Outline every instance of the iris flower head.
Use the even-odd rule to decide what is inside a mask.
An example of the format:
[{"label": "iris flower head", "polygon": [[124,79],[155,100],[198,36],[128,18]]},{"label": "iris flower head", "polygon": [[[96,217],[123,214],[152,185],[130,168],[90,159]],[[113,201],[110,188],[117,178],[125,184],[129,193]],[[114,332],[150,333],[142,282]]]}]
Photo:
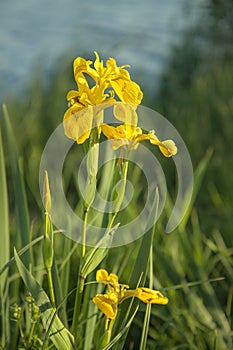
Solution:
[{"label": "iris flower head", "polygon": [[140,287],[133,290],[129,289],[129,286],[125,284],[120,284],[118,281],[118,276],[113,273],[109,274],[105,269],[99,269],[96,274],[96,281],[101,282],[107,285],[108,291],[104,294],[96,294],[93,299],[93,301],[101,312],[105,315],[107,319],[115,319],[117,314],[119,304],[128,298],[135,297],[147,304],[155,304],[166,305],[168,302],[168,298],[164,296],[160,291],[149,289],[151,288]]},{"label": "iris flower head", "polygon": [[[118,101],[137,105],[141,103],[143,94],[138,84],[132,81],[129,73],[126,69],[130,65],[118,66],[114,58],[109,58],[104,67],[104,62],[99,57],[98,53],[96,51],[95,54],[96,58],[94,63],[81,57],[75,58],[73,66],[74,76],[77,86],[77,90],[72,90],[68,92],[67,97],[69,107],[64,116],[64,130],[67,137],[73,139],[79,144],[83,143],[90,135],[92,129],[97,124],[92,122],[96,115],[91,107],[101,105],[100,111],[104,109],[104,104],[110,105]],[[88,82],[92,79],[92,85]],[[83,110],[83,114],[79,112]]]}]

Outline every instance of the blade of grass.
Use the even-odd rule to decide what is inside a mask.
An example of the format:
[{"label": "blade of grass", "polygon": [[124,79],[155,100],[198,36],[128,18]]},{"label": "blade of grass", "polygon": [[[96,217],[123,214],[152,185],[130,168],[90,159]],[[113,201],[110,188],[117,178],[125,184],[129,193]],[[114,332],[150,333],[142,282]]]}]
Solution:
[{"label": "blade of grass", "polygon": [[[20,256],[24,254],[33,246],[39,242],[43,240],[44,236],[40,236],[38,237],[32,241],[27,245],[24,247],[19,251],[18,250],[18,255]],[[1,268],[0,272],[0,276],[14,263],[15,259],[15,257],[13,257]]]},{"label": "blade of grass", "polygon": [[[139,280],[140,280],[140,285],[144,285],[146,277],[146,273],[147,271],[150,254],[151,247],[153,246],[153,241],[155,230],[155,225],[143,236],[137,257],[130,278],[129,282],[130,288],[136,288]],[[127,300],[123,305],[120,313],[116,320],[114,329],[119,329],[120,325],[124,325],[127,321],[126,315],[132,314],[137,306],[138,301],[131,303]],[[158,213],[159,197],[158,189],[156,187],[155,195],[150,214],[148,218],[149,223],[153,218],[153,222],[156,222],[157,214]],[[117,345],[119,349],[123,349],[125,340],[127,335],[127,331],[121,340],[121,344]],[[132,310],[129,309],[132,307]]]},{"label": "blade of grass", "polygon": [[[92,288],[86,288],[86,291],[84,297],[84,304],[88,305],[86,316],[87,320],[85,328],[84,345],[84,349],[82,350],[88,350],[92,348],[92,346],[94,335],[96,324],[97,319],[96,308],[94,302],[92,302],[91,298],[98,293],[101,293],[101,287],[103,287],[99,284],[95,284],[90,287]],[[90,276],[90,280],[94,278],[94,272],[93,272],[88,276]]]},{"label": "blade of grass", "polygon": [[15,259],[20,275],[29,291],[30,291],[33,297],[38,305],[40,309],[43,325],[46,331],[50,328],[50,339],[58,350],[74,350],[74,340],[72,334],[65,327],[61,321],[52,307],[49,300],[48,296],[39,284],[28,270],[20,259],[18,255],[16,250],[14,250]]},{"label": "blade of grass", "polygon": [[105,346],[103,350],[108,350],[118,342],[128,331],[138,310],[139,306],[137,306],[134,311],[128,322],[126,323],[125,327],[122,327],[121,329],[108,345],[106,347]]},{"label": "blade of grass", "polygon": [[[143,236],[141,244],[136,261],[135,262],[134,268],[132,272],[130,277],[129,284],[131,288],[135,288],[141,275],[142,275],[141,285],[142,284],[143,285],[145,281],[148,264],[150,253],[151,246],[153,245],[153,240],[155,232],[155,224],[152,229]],[[157,215],[158,211],[159,199],[159,194],[157,189],[156,188],[154,201],[152,206],[148,220],[148,222],[151,222],[151,217],[153,217],[153,222],[156,222]]]},{"label": "blade of grass", "polygon": [[213,151],[212,149],[208,149],[205,155],[196,168],[194,174],[194,180],[192,196],[187,210],[179,226],[179,231],[184,232],[187,223],[191,213],[193,206],[197,196],[202,184],[208,165],[212,155]]},{"label": "blade of grass", "polygon": [[[8,201],[7,186],[3,148],[1,133],[1,128],[0,131],[0,194],[1,192],[0,201],[0,231],[1,235],[0,254],[0,269],[9,261],[10,255],[10,241],[9,224]],[[2,342],[3,346],[6,346],[9,339],[10,330],[9,319],[9,297],[8,292],[9,288],[8,283],[8,271],[6,270],[0,277],[0,286],[1,308],[2,312],[1,313],[2,337]]]},{"label": "blade of grass", "polygon": [[[30,242],[30,236],[29,217],[27,201],[26,197],[24,181],[20,168],[17,149],[9,116],[8,111],[6,105],[3,105],[3,109],[5,124],[5,128],[8,147],[10,156],[12,172],[14,188],[15,196],[15,202],[17,217],[17,227],[19,231],[20,235],[19,234],[20,240],[18,249],[26,245]],[[30,261],[30,255],[27,251],[24,256],[23,260],[26,266],[29,267]]]},{"label": "blade of grass", "polygon": [[52,276],[54,287],[55,297],[57,305],[61,305],[61,306],[58,312],[59,316],[61,320],[66,326],[68,325],[67,318],[64,305],[66,304],[62,303],[62,302],[66,294],[62,294],[64,293],[63,286],[61,283],[60,277],[59,275],[57,265],[55,260],[52,267]]},{"label": "blade of grass", "polygon": [[[146,311],[144,319],[142,332],[140,344],[140,350],[146,350],[147,340],[149,329],[150,318],[151,312],[151,304],[147,304],[146,307]],[[151,244],[150,250],[149,269],[149,288],[152,289],[153,289],[153,247]]]},{"label": "blade of grass", "polygon": [[[60,283],[62,287],[63,293],[63,294],[65,297],[68,293],[69,285],[69,281],[71,262],[71,256],[64,264],[66,257],[68,257],[72,249],[72,242],[70,238],[65,237],[65,242],[64,246],[63,257],[62,262],[63,260],[63,265],[64,266],[60,267]],[[64,306],[64,311],[66,308],[66,301],[65,299]]]}]

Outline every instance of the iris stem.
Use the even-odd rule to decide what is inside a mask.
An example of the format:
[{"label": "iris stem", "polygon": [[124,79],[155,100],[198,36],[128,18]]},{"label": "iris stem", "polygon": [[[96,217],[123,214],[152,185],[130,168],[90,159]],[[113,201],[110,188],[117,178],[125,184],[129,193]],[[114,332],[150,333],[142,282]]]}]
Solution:
[{"label": "iris stem", "polygon": [[[79,275],[77,283],[77,288],[75,302],[73,317],[72,323],[72,327],[71,329],[75,339],[77,340],[78,332],[78,319],[79,321],[81,302],[83,293],[84,285],[85,280],[83,276]],[[81,270],[81,268],[79,268],[79,273]]]},{"label": "iris stem", "polygon": [[[75,299],[75,303],[73,315],[72,325],[71,329],[73,334],[77,343],[78,331],[78,321],[79,321],[81,305],[83,294],[85,278],[81,274],[81,270],[83,261],[85,257],[86,251],[86,240],[88,217],[88,213],[95,196],[96,186],[96,176],[98,171],[99,149],[99,144],[100,134],[101,130],[100,127],[96,127],[92,130],[89,147],[89,151],[87,157],[87,174],[86,197],[84,202],[83,217],[83,221],[81,241],[80,260],[78,275],[77,283],[77,287]],[[103,114],[102,111],[99,117],[102,121]]]},{"label": "iris stem", "polygon": [[121,180],[123,183],[123,184],[118,194],[118,198],[116,200],[116,206],[114,212],[109,221],[107,228],[107,233],[109,233],[109,232],[112,227],[116,217],[120,210],[120,208],[124,199],[126,182],[127,180],[128,164],[128,160],[123,161],[125,162],[122,161],[120,166],[122,166],[122,173]]},{"label": "iris stem", "polygon": [[56,309],[55,296],[54,292],[53,283],[51,269],[50,267],[48,270],[47,268],[47,276],[49,289],[50,295],[51,304],[54,309]]},{"label": "iris stem", "polygon": [[83,212],[83,227],[82,234],[81,251],[81,257],[84,258],[86,251],[86,238],[87,224],[88,214],[89,208],[85,208]]}]

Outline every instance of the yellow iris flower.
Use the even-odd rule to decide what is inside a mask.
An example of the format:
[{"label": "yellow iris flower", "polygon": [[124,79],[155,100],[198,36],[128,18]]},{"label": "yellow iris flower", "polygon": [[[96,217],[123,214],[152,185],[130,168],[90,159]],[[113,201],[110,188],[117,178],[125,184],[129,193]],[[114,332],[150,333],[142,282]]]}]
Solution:
[{"label": "yellow iris flower", "polygon": [[126,147],[129,149],[135,149],[138,147],[138,143],[148,139],[152,144],[157,145],[165,157],[171,157],[177,153],[177,148],[172,140],[160,141],[155,135],[153,130],[147,134],[143,134],[141,128],[134,125],[124,124],[114,127],[106,124],[102,124],[101,129],[104,134],[108,139],[112,140],[112,148],[115,150],[121,147]]},{"label": "yellow iris flower", "polygon": [[[90,107],[102,104],[111,104],[117,101],[116,95],[121,102],[129,103],[136,105],[140,104],[143,96],[142,92],[138,84],[137,84],[131,80],[129,72],[125,68],[130,67],[127,65],[118,67],[114,58],[109,58],[106,63],[106,67],[104,67],[103,61],[100,61],[98,53],[95,51],[96,59],[92,67],[92,61],[79,57],[75,59],[73,67],[74,71],[74,76],[79,90],[72,90],[68,92],[67,97],[69,108],[65,113],[64,118],[64,128],[66,136],[74,140],[81,145],[90,135],[91,129],[96,126],[93,123],[93,108]],[[93,79],[94,85],[90,87],[86,78],[87,75]],[[104,106],[100,108],[103,110]]]},{"label": "yellow iris flower", "polygon": [[119,284],[117,275],[112,273],[110,275],[105,269],[99,269],[96,274],[96,278],[97,282],[102,282],[108,286],[108,292],[104,294],[97,294],[93,299],[93,301],[99,309],[101,311],[104,313],[107,319],[115,319],[117,314],[119,304],[126,299],[132,297],[136,297],[145,303],[150,304],[157,304],[166,305],[168,302],[168,298],[164,296],[160,291],[153,290],[149,288],[141,287],[134,290],[130,290],[128,285],[123,284]]}]

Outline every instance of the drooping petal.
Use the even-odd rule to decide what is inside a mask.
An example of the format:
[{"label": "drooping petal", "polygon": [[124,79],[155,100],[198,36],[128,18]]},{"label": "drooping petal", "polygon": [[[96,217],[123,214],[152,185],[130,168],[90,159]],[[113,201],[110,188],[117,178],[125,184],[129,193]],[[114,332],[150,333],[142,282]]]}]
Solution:
[{"label": "drooping petal", "polygon": [[69,138],[75,140],[78,144],[82,144],[87,138],[89,138],[92,127],[92,123],[93,113],[92,108],[79,109],[81,107],[77,104],[75,104],[69,108],[66,112],[64,116],[63,123],[65,135]]},{"label": "drooping petal", "polygon": [[130,125],[136,126],[138,122],[138,117],[136,112],[136,108],[137,106],[130,104],[116,103],[114,106],[114,111],[113,109],[114,115],[118,120]]},{"label": "drooping petal", "polygon": [[162,145],[159,146],[160,150],[166,157],[170,157],[175,155],[177,152],[177,148],[173,140],[164,140],[166,141],[162,141]]},{"label": "drooping petal", "polygon": [[150,289],[150,288],[141,287],[136,289],[137,293],[136,297],[145,303],[152,304],[157,304],[166,305],[168,302],[168,298],[164,296],[163,295],[160,291]]},{"label": "drooping petal", "polygon": [[140,142],[144,140],[150,140],[151,144],[157,145],[162,153],[165,157],[170,157],[176,154],[177,152],[177,148],[173,140],[169,140],[161,141],[155,136],[154,131],[149,132],[151,133],[141,135],[137,137],[137,142]]},{"label": "drooping petal", "polygon": [[118,305],[118,301],[111,297],[111,295],[105,294],[97,294],[93,299],[93,301],[100,310],[101,311],[105,314],[106,318],[111,319],[115,319],[117,314]]},{"label": "drooping petal", "polygon": [[118,96],[121,101],[125,103],[129,103],[133,104],[138,105],[140,104],[143,96],[142,92],[138,84],[130,80],[119,78],[120,79],[111,80],[110,83],[112,87]]}]

